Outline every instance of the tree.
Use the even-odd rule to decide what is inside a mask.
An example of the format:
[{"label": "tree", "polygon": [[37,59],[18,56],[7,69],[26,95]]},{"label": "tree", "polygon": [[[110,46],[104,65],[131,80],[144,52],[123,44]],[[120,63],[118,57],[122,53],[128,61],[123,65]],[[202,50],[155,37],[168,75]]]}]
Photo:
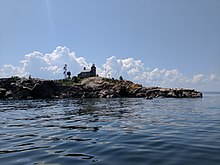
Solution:
[{"label": "tree", "polygon": [[67,64],[65,64],[63,69],[64,71],[63,73],[64,75],[65,80],[67,76]]},{"label": "tree", "polygon": [[120,81],[123,81],[123,77],[121,75],[119,78]]},{"label": "tree", "polygon": [[71,76],[71,72],[69,70],[67,73],[68,79],[72,79],[69,77]]}]

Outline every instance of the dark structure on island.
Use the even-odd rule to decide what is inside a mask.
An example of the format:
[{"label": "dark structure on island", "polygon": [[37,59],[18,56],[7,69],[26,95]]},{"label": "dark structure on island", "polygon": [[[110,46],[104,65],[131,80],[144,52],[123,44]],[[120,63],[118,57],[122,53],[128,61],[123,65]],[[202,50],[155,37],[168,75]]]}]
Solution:
[{"label": "dark structure on island", "polygon": [[78,75],[79,78],[85,78],[92,77],[96,76],[96,69],[95,64],[93,64],[90,70],[86,69],[86,67],[84,67],[84,70],[80,73]]}]

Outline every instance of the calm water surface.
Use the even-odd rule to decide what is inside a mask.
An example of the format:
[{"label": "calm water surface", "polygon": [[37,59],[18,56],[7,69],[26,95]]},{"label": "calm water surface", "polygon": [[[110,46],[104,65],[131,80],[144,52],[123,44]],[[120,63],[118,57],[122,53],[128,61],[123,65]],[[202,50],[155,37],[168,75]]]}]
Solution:
[{"label": "calm water surface", "polygon": [[196,99],[154,99],[152,100],[123,98],[119,99],[77,99],[73,100],[69,99],[57,100],[32,100],[0,101],[0,164],[87,164],[173,164],[206,164],[204,165],[220,164],[220,95],[216,95],[206,94],[204,98]]}]

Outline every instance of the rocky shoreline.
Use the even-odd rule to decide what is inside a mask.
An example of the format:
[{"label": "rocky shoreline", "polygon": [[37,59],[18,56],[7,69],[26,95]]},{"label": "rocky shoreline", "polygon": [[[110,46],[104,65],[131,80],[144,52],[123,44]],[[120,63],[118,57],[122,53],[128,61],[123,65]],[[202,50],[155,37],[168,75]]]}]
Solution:
[{"label": "rocky shoreline", "polygon": [[122,81],[118,80],[114,80],[100,77],[92,77],[84,79],[79,83],[75,83],[70,80],[50,80],[30,79],[15,77],[9,78],[0,78],[0,99],[36,99],[59,98],[114,98],[123,97],[144,98],[149,99],[162,97],[165,98],[202,98],[202,93],[193,89],[173,88],[149,87],[143,87],[142,85],[133,83],[134,82],[124,80]]}]

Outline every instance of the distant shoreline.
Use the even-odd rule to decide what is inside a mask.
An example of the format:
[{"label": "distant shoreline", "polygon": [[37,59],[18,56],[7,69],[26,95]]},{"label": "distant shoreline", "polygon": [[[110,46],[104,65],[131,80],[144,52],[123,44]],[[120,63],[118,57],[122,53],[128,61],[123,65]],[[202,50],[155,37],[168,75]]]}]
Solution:
[{"label": "distant shoreline", "polygon": [[202,91],[203,94],[220,94],[220,91]]}]

